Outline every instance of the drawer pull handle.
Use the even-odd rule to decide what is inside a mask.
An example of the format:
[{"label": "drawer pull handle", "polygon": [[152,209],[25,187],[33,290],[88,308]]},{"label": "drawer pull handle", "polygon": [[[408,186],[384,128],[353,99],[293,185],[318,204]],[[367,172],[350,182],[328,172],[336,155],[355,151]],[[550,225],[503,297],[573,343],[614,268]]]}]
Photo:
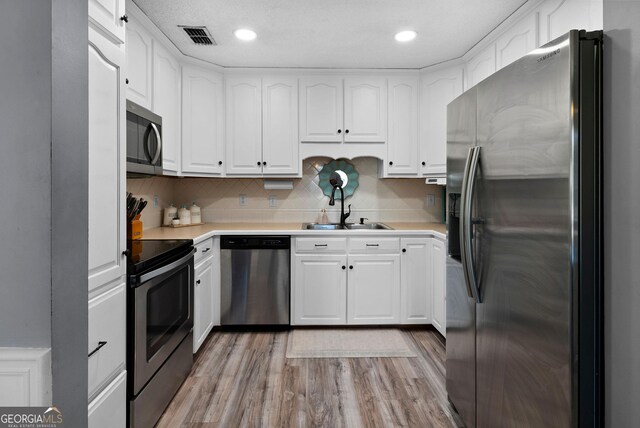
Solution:
[{"label": "drawer pull handle", "polygon": [[379,244],[366,244],[367,247],[379,247]]},{"label": "drawer pull handle", "polygon": [[327,244],[315,244],[315,247],[327,247]]},{"label": "drawer pull handle", "polygon": [[207,248],[203,250],[202,251],[203,254],[209,251],[210,249],[211,248]]},{"label": "drawer pull handle", "polygon": [[88,354],[88,357],[90,357],[100,350],[103,347],[107,344],[107,341],[99,341],[98,344],[98,346],[92,351]]}]

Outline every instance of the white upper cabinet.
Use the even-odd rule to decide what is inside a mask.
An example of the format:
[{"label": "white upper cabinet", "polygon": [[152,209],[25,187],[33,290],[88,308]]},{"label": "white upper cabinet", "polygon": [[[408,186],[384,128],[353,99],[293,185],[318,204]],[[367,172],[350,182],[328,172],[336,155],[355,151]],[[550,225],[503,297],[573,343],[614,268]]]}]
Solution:
[{"label": "white upper cabinet", "polygon": [[125,274],[126,262],[123,252],[126,248],[124,201],[126,185],[125,180],[124,160],[126,131],[125,126],[125,98],[120,95],[124,93],[124,76],[122,72],[124,61],[124,46],[111,43],[90,27],[89,32],[88,63],[88,117],[89,121],[88,186],[88,257],[89,291],[119,279]]},{"label": "white upper cabinet", "polygon": [[258,175],[262,173],[262,148],[261,111],[262,107],[261,98],[262,94],[261,87],[261,79],[249,77],[243,78],[226,78],[226,174],[254,174]]},{"label": "white upper cabinet", "polygon": [[384,143],[387,139],[387,83],[385,78],[347,78],[344,82],[344,142],[377,142]]},{"label": "white upper cabinet", "polygon": [[343,124],[343,79],[328,77],[324,78],[300,78],[299,115],[299,141],[304,142],[323,142],[338,143],[342,142]]},{"label": "white upper cabinet", "polygon": [[263,174],[298,174],[300,166],[298,143],[298,83],[296,78],[264,78],[262,84],[262,148]]},{"label": "white upper cabinet", "polygon": [[387,176],[417,174],[418,168],[418,76],[412,77],[394,77],[388,79],[388,122],[389,126],[388,133],[389,139],[387,149],[388,156],[385,167]]},{"label": "white upper cabinet", "polygon": [[603,4],[602,0],[547,0],[540,6],[539,11],[540,45],[544,44],[566,33],[572,29],[599,30],[603,29]]},{"label": "white upper cabinet", "polygon": [[420,138],[420,167],[423,175],[446,175],[446,164],[447,126],[446,122],[447,114],[447,105],[463,92],[463,68],[461,64],[452,67],[431,72],[427,71],[421,75],[420,94],[420,122],[419,126]]},{"label": "white upper cabinet", "polygon": [[180,113],[180,79],[180,66],[170,53],[159,43],[154,40],[153,49],[153,106],[152,111],[162,117],[162,139],[163,171],[175,174],[180,173],[180,161],[181,141],[180,124],[181,120]]},{"label": "white upper cabinet", "polygon": [[495,43],[493,43],[476,55],[467,62],[465,76],[466,82],[464,88],[469,89],[492,74],[496,71],[496,66]]},{"label": "white upper cabinet", "polygon": [[125,40],[125,11],[125,0],[89,0],[88,9],[89,18],[99,27],[106,31],[110,38],[123,44]]},{"label": "white upper cabinet", "polygon": [[221,76],[214,72],[190,66],[184,66],[182,72],[182,174],[191,176],[221,174],[223,170],[223,136],[224,116],[223,93],[223,81]]},{"label": "white upper cabinet", "polygon": [[133,19],[131,19],[126,28],[127,39],[126,46],[126,77],[128,81],[126,93],[126,98],[150,110],[152,106],[152,37],[146,30]]},{"label": "white upper cabinet", "polygon": [[536,13],[533,13],[510,28],[496,40],[496,57],[497,69],[500,69],[521,58],[538,46],[537,25],[538,17]]}]

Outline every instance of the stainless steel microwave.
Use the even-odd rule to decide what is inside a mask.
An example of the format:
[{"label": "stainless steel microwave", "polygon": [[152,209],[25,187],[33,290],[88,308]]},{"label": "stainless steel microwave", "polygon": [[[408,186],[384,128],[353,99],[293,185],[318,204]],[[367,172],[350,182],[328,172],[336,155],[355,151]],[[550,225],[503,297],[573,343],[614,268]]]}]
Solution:
[{"label": "stainless steel microwave", "polygon": [[130,177],[135,177],[155,175],[162,175],[162,117],[127,99],[127,175]]}]

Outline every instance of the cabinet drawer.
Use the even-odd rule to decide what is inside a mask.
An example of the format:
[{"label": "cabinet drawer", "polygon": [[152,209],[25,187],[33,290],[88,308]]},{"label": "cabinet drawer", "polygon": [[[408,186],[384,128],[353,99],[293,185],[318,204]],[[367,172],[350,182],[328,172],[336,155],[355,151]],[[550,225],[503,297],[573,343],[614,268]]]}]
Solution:
[{"label": "cabinet drawer", "polygon": [[194,263],[198,264],[198,262],[207,258],[213,254],[213,238],[209,238],[195,245],[196,251],[194,255]]},{"label": "cabinet drawer", "polygon": [[296,238],[296,252],[305,253],[313,252],[314,253],[345,253],[347,247],[346,238],[337,238],[316,237],[312,238]]},{"label": "cabinet drawer", "polygon": [[127,403],[126,390],[126,372],[122,372],[118,377],[101,392],[88,406],[88,428],[119,428],[127,426],[126,415],[126,407]]},{"label": "cabinet drawer", "polygon": [[399,238],[383,237],[359,237],[355,238],[349,238],[349,243],[348,247],[350,253],[396,253],[400,251],[400,247]]},{"label": "cabinet drawer", "polygon": [[88,358],[88,393],[90,398],[93,396],[121,371],[125,368],[126,308],[126,286],[122,284],[113,289],[90,300],[88,312],[88,354],[101,347]]}]

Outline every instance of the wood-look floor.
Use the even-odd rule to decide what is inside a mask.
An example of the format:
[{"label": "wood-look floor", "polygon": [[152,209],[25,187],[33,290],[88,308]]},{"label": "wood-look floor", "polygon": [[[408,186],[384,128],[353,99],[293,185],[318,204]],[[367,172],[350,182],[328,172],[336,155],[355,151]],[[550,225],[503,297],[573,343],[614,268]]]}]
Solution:
[{"label": "wood-look floor", "polygon": [[289,332],[214,332],[196,356],[191,374],[176,395],[157,425],[162,428],[189,427],[396,427],[453,427],[462,426],[459,417],[449,404],[446,396],[444,366],[445,350],[442,337],[432,329],[416,330],[401,330],[406,338],[414,344],[419,353],[418,358],[343,358],[285,359]]}]

